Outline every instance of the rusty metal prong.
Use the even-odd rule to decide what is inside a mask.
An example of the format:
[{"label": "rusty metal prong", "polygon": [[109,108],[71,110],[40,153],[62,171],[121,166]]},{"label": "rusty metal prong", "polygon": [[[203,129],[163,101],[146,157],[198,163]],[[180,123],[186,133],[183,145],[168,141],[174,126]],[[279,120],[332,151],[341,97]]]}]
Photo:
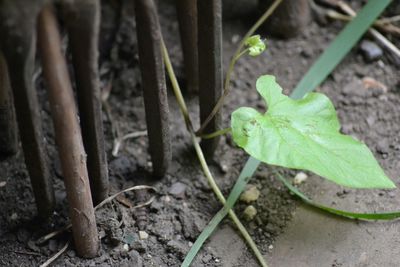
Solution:
[{"label": "rusty metal prong", "polygon": [[138,47],[139,49],[139,59],[141,74],[147,126],[149,141],[149,149],[152,161],[154,176],[163,177],[167,170],[171,157],[171,149],[169,128],[168,107],[164,67],[161,50],[161,36],[160,27],[156,10],[153,0],[135,0]]},{"label": "rusty metal prong", "polygon": [[180,35],[183,53],[186,81],[186,87],[188,92],[198,92],[198,63],[197,34],[197,0],[175,0],[176,2],[177,16],[178,18]]},{"label": "rusty metal prong", "polygon": [[[198,26],[198,51],[199,73],[199,90],[200,118],[201,124],[205,121],[213,109],[221,95],[222,91],[222,37],[221,0],[197,0]],[[212,139],[205,139],[201,141],[201,145],[207,158],[212,157],[220,139],[214,138]],[[221,117],[219,112],[210,122],[204,130],[204,134],[215,132],[220,129]]]},{"label": "rusty metal prong", "polygon": [[8,67],[11,86],[13,93],[14,104],[25,161],[30,178],[37,206],[39,217],[46,218],[51,215],[55,206],[55,202],[54,193],[48,168],[48,161],[45,153],[38,101],[32,78],[34,69],[34,61],[36,42],[36,23],[37,15],[40,9],[42,1],[32,1],[16,0],[14,1],[0,1],[0,34],[1,38],[0,45]]},{"label": "rusty metal prong", "polygon": [[105,151],[103,126],[102,121],[101,102],[98,65],[98,46],[100,19],[100,1],[94,0],[86,1],[66,1],[63,6],[65,18],[68,31],[76,84],[81,127],[84,144],[87,154],[87,160],[90,184],[94,204],[98,204],[108,196],[109,183],[107,161]]},{"label": "rusty metal prong", "polygon": [[[71,223],[75,246],[78,254],[83,257],[90,258],[96,256],[99,248],[99,240],[89,184],[85,153],[83,143],[73,91],[65,58],[62,52],[61,39],[56,19],[51,5],[44,7],[39,16],[38,23],[38,37],[40,54],[42,61],[43,71],[47,86],[51,111],[54,125],[56,142],[58,149],[68,199]],[[79,213],[75,212],[77,209]]]},{"label": "rusty metal prong", "polygon": [[17,151],[18,146],[17,139],[17,132],[14,107],[12,101],[11,88],[8,71],[7,65],[3,55],[0,50],[0,155],[5,156],[14,155]]}]

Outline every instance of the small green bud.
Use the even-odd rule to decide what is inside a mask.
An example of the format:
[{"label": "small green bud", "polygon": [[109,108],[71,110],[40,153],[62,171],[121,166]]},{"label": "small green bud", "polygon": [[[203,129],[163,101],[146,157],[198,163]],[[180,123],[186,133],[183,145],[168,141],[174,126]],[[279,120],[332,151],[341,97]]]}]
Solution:
[{"label": "small green bud", "polygon": [[246,39],[245,44],[248,47],[249,55],[254,57],[260,55],[266,48],[266,46],[264,42],[261,38],[260,35],[254,35]]}]

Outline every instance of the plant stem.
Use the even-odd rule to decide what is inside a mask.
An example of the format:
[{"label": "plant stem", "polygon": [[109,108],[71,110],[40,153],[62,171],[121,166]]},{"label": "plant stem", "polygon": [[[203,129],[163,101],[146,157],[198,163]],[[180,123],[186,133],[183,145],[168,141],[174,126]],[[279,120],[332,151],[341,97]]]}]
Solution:
[{"label": "plant stem", "polygon": [[267,10],[256,22],[245,35],[242,39],[238,47],[232,57],[229,66],[226,76],[224,84],[224,88],[223,93],[215,106],[212,111],[196,133],[199,136],[211,120],[221,108],[224,102],[225,97],[229,94],[230,90],[230,82],[232,73],[235,65],[237,61],[248,49],[243,49],[246,41],[260,26],[274,11],[278,7],[282,0],[275,0],[273,4]]},{"label": "plant stem", "polygon": [[221,135],[223,135],[227,133],[231,132],[231,128],[229,127],[227,128],[225,128],[209,134],[204,134],[199,136],[200,138],[205,139],[211,139]]},{"label": "plant stem", "polygon": [[[173,90],[184,118],[187,128],[189,132],[198,158],[200,162],[201,166],[210,186],[221,203],[225,206],[226,200],[215,181],[209,169],[201,148],[194,132],[190,117],[178,83],[175,75],[173,69],[172,65],[169,58],[168,52],[162,39],[161,43],[161,47],[166,68],[171,81]],[[267,267],[267,265],[261,253],[258,249],[256,245],[247,231],[236,215],[233,210],[230,209],[228,212],[231,218],[246,241],[252,250],[262,266]]]}]

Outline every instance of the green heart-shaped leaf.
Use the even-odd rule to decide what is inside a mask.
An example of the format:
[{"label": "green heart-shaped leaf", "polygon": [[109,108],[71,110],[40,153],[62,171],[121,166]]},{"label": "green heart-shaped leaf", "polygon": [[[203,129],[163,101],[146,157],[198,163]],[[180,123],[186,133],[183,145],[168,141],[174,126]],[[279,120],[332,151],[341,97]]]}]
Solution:
[{"label": "green heart-shaped leaf", "polygon": [[233,112],[231,121],[233,138],[237,145],[241,147],[254,158],[269,164],[291,168],[308,170],[339,184],[346,186],[360,188],[395,188],[394,184],[385,174],[366,145],[349,136],[339,133],[340,125],[333,104],[325,95],[318,93],[309,93],[299,100],[292,99],[282,93],[282,89],[275,81],[275,77],[267,75],[259,78],[256,85],[258,91],[266,101],[268,108],[266,113],[262,114],[251,108],[243,107]]}]

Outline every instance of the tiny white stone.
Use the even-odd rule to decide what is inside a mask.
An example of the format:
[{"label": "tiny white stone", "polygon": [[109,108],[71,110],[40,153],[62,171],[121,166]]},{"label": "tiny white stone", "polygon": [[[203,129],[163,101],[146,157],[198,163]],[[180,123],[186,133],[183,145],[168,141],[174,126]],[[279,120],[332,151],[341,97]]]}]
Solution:
[{"label": "tiny white stone", "polygon": [[218,259],[217,257],[215,260],[216,263],[219,263],[220,261],[219,257]]},{"label": "tiny white stone", "polygon": [[125,244],[124,243],[123,248],[125,251],[129,251],[129,245],[127,244]]},{"label": "tiny white stone", "polygon": [[260,192],[255,185],[250,185],[247,189],[247,190],[242,193],[240,197],[240,200],[246,203],[249,203],[255,201],[259,198],[260,194]]},{"label": "tiny white stone", "polygon": [[0,187],[4,187],[7,183],[6,181],[1,181],[0,183]]},{"label": "tiny white stone", "polygon": [[11,216],[11,220],[16,220],[18,218],[18,214],[17,213],[13,213]]},{"label": "tiny white stone", "polygon": [[268,248],[270,250],[274,249],[273,248],[273,245],[269,245]]},{"label": "tiny white stone", "polygon": [[142,240],[147,239],[149,235],[148,234],[147,232],[143,231],[139,231],[139,238]]},{"label": "tiny white stone", "polygon": [[165,195],[164,201],[166,202],[170,202],[171,200],[171,198],[167,195],[166,197]]},{"label": "tiny white stone", "polygon": [[247,206],[243,213],[245,219],[249,221],[253,220],[257,213],[257,212],[256,208],[252,205],[248,205],[250,206]]},{"label": "tiny white stone", "polygon": [[308,177],[308,175],[303,172],[299,172],[299,174],[298,172],[294,178],[294,179],[293,183],[296,185],[299,185],[305,181]]}]

